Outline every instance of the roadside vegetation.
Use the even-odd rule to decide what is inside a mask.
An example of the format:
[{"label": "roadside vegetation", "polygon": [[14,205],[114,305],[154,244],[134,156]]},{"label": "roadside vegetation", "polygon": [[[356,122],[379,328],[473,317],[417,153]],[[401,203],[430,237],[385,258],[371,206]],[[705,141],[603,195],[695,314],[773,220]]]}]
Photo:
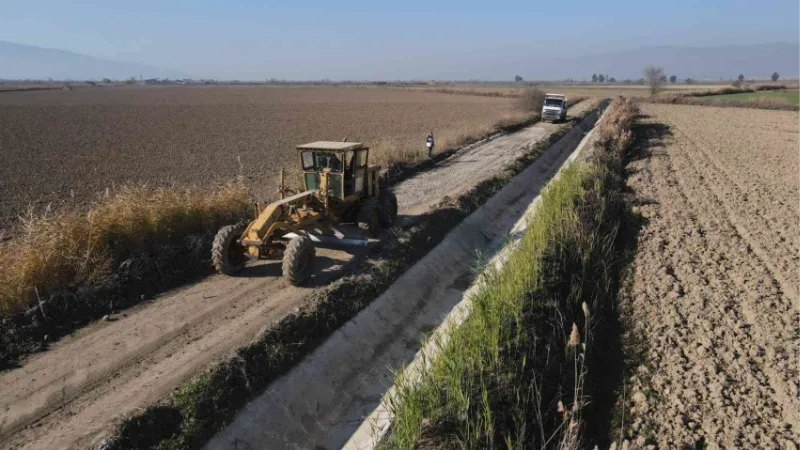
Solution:
[{"label": "roadside vegetation", "polygon": [[527,112],[531,112],[540,113],[545,99],[545,93],[539,89],[535,88],[528,88],[522,91],[518,99],[518,108]]},{"label": "roadside vegetation", "polygon": [[787,85],[766,84],[747,87],[730,86],[723,88],[661,95],[652,99],[658,103],[720,106],[782,110],[800,110],[800,98],[797,85]]},{"label": "roadside vegetation", "polygon": [[227,185],[214,191],[197,191],[147,187],[123,188],[109,198],[100,201],[86,213],[56,213],[24,218],[19,234],[0,247],[0,314],[7,315],[37,304],[54,293],[84,283],[97,283],[114,271],[114,267],[137,252],[159,254],[165,246],[181,244],[187,236],[213,232],[222,224],[241,219],[249,204],[246,189],[236,185]]},{"label": "roadside vegetation", "polygon": [[750,102],[755,101],[761,101],[769,103],[783,103],[789,105],[800,105],[800,88],[794,90],[778,91],[772,90],[765,92],[744,92],[740,93],[715,96],[709,100],[715,103],[719,101],[723,102],[732,101]]},{"label": "roadside vegetation", "polygon": [[[124,420],[119,426],[114,436],[106,441],[106,449],[139,448],[182,449],[199,448],[217,431],[226,425],[243,406],[320,344],[332,333],[373,301],[396,279],[444,238],[450,230],[494,195],[512,178],[523,170],[569,130],[570,126],[562,126],[561,130],[551,135],[548,140],[540,142],[508,168],[504,174],[485,181],[456,200],[451,207],[445,207],[422,217],[419,224],[407,230],[395,232],[385,247],[359,264],[353,274],[342,278],[316,292],[312,299],[293,313],[265,329],[252,343],[236,350],[233,354],[175,390],[168,399]],[[407,166],[394,176],[407,177],[414,173],[415,166]]]},{"label": "roadside vegetation", "polygon": [[37,349],[61,335],[91,320],[150,297],[158,292],[208,271],[207,256],[211,240],[220,226],[238,221],[252,213],[247,190],[239,185],[230,184],[211,190],[141,187],[123,188],[107,198],[100,200],[86,212],[56,212],[28,216],[15,236],[0,246],[0,369],[20,355]]},{"label": "roadside vegetation", "polygon": [[638,113],[636,105],[626,98],[615,99],[596,129],[597,140],[590,158],[567,167],[545,190],[537,214],[502,269],[485,274],[481,290],[473,297],[470,316],[440,346],[440,351],[419,380],[405,380],[401,372],[396,381],[398,393],[392,406],[395,419],[383,447],[395,449],[430,448],[514,448],[523,447],[576,449],[587,445],[580,432],[602,418],[598,399],[605,395],[597,381],[604,356],[596,350],[603,347],[594,337],[603,335],[611,317],[621,259],[617,245],[617,232],[621,222],[622,157],[632,138],[631,127]]}]

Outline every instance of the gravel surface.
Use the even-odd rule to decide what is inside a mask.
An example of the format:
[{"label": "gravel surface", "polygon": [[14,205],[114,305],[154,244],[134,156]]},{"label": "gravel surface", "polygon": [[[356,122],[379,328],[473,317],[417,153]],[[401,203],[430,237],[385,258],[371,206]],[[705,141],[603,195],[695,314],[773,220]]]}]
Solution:
[{"label": "gravel surface", "polygon": [[[558,130],[561,125],[547,122],[540,122],[536,126],[523,129],[518,132],[499,136],[488,141],[472,145],[461,151],[432,170],[425,172],[405,181],[394,189],[401,209],[407,209],[414,206],[416,211],[420,208],[430,208],[432,202],[440,201],[444,195],[450,198],[456,198],[468,189],[500,172],[513,161],[527,152],[543,138]],[[568,118],[574,118],[597,106],[599,100],[592,99],[583,101],[571,106],[568,111]]]},{"label": "gravel surface", "polygon": [[627,381],[625,425],[632,435],[643,436],[664,448],[796,448],[800,440],[800,403],[798,399],[798,257],[800,247],[798,189],[798,113],[670,105],[642,105],[651,142],[641,158],[631,163],[628,183],[639,201],[636,210],[646,220],[639,234],[637,251],[620,301],[629,325],[629,354],[642,353]]}]

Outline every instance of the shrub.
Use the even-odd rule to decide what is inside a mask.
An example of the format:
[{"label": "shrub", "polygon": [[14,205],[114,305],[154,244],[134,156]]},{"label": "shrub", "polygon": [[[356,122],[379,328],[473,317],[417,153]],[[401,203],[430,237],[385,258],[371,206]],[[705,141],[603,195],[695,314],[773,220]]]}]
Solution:
[{"label": "shrub", "polygon": [[545,97],[545,93],[539,89],[535,88],[528,88],[523,90],[518,99],[518,107],[525,112],[541,112]]},{"label": "shrub", "polygon": [[650,88],[651,97],[655,97],[661,89],[666,80],[663,69],[659,67],[650,66],[644,69],[644,74]]}]

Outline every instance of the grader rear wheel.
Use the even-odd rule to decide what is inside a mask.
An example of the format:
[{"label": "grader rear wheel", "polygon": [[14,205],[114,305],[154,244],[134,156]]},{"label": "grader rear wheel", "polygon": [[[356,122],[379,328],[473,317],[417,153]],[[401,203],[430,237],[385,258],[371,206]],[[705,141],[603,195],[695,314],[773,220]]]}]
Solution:
[{"label": "grader rear wheel", "polygon": [[308,237],[300,236],[291,240],[284,251],[283,264],[283,275],[290,284],[295,286],[299,286],[305,283],[310,277],[312,273],[315,256],[315,248],[312,242]]},{"label": "grader rear wheel", "polygon": [[370,237],[377,237],[383,227],[383,221],[384,213],[378,198],[369,198],[364,201],[359,209],[357,218],[360,224],[366,225]]},{"label": "grader rear wheel", "polygon": [[221,228],[216,235],[212,244],[212,261],[215,268],[219,273],[230,275],[240,272],[244,267],[247,258],[245,254],[245,250],[238,241],[239,238],[244,231],[245,226],[239,225],[229,225]]},{"label": "grader rear wheel", "polygon": [[377,237],[382,229],[383,215],[384,215],[379,203],[374,201],[369,207],[368,223],[368,231],[370,237]]}]

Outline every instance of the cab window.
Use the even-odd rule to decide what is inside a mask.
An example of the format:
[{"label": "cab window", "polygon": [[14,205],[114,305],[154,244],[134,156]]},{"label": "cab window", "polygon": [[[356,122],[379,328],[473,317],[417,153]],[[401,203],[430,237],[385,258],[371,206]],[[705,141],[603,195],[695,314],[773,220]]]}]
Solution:
[{"label": "cab window", "polygon": [[305,171],[310,171],[319,172],[325,169],[329,169],[333,172],[341,172],[343,167],[342,155],[333,152],[303,151],[301,157],[304,172]]},{"label": "cab window", "polygon": [[366,150],[362,150],[357,152],[357,168],[361,168],[367,165],[367,157],[368,153]]}]

